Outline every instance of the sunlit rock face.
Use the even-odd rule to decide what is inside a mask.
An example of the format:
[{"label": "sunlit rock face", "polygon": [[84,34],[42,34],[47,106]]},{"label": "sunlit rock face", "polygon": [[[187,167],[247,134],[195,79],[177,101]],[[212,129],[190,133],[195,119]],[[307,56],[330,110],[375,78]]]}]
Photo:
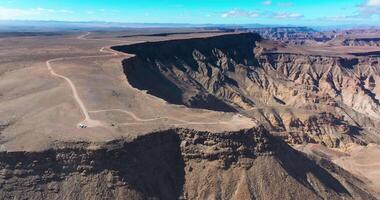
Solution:
[{"label": "sunlit rock face", "polygon": [[320,143],[330,147],[336,147],[353,142],[360,144],[371,142],[379,142],[380,111],[379,96],[380,92],[379,81],[380,68],[378,57],[354,55],[348,57],[313,55],[305,55],[294,53],[281,53],[268,51],[260,45],[262,39],[255,33],[243,33],[205,38],[147,43],[114,47],[114,49],[137,55],[124,61],[124,70],[128,80],[133,86],[147,91],[172,103],[185,105],[190,107],[201,108],[223,111],[238,111],[252,117],[269,129],[274,134],[282,137],[291,144],[314,143]]}]

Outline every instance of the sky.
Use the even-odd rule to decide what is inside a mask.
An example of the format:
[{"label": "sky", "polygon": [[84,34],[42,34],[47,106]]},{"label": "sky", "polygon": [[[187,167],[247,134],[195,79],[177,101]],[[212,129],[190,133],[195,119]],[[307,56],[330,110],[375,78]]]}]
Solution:
[{"label": "sky", "polygon": [[138,23],[181,23],[204,24],[257,24],[290,25],[328,25],[347,24],[370,25],[380,25],[380,0],[0,0],[0,20],[46,20],[69,21],[100,21],[115,22]]}]

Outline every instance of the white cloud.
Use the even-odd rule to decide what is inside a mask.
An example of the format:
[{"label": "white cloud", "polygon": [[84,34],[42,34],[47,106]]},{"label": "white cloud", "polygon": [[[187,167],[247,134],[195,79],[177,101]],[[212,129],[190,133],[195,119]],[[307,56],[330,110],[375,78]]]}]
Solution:
[{"label": "white cloud", "polygon": [[20,9],[14,8],[0,7],[0,19],[13,19],[21,17],[25,17],[34,16],[39,14],[42,12],[41,10],[36,8],[37,9]]},{"label": "white cloud", "polygon": [[263,0],[263,5],[269,6],[272,5],[272,1],[270,0],[265,0],[264,2]]},{"label": "white cloud", "polygon": [[304,17],[304,15],[297,13],[281,12],[277,12],[279,13],[276,13],[274,17],[278,19],[299,19]]},{"label": "white cloud", "polygon": [[366,6],[380,6],[380,0],[367,0],[365,3]]},{"label": "white cloud", "polygon": [[234,10],[227,11],[221,14],[223,15],[220,15],[224,18],[233,17],[246,17],[255,18],[259,16],[260,15],[259,12],[255,11],[247,11],[236,9],[232,9]]},{"label": "white cloud", "polygon": [[360,17],[370,17],[374,15],[380,15],[380,0],[365,0],[363,3],[358,6],[357,15],[355,16]]},{"label": "white cloud", "polygon": [[366,20],[366,22],[370,18],[374,16],[380,17],[380,0],[363,0],[361,4],[357,5],[356,10],[352,15],[339,16],[335,16],[327,17],[326,19],[338,21],[355,21]]},{"label": "white cloud", "polygon": [[54,9],[40,8],[42,7],[37,8],[21,9],[17,8],[1,7],[0,8],[0,19],[17,19],[33,17],[40,16],[45,14],[64,13],[72,13],[71,11],[63,9],[59,9],[59,10]]}]

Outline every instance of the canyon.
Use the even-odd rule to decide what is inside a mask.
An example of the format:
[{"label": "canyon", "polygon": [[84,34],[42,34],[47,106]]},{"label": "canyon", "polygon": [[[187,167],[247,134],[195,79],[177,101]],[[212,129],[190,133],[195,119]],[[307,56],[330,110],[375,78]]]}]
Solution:
[{"label": "canyon", "polygon": [[[124,71],[131,84],[135,87],[162,98],[171,103],[184,105],[196,108],[204,108],[228,112],[235,110],[258,121],[275,134],[283,136],[293,144],[301,144],[305,142],[320,143],[333,148],[352,142],[360,144],[379,143],[378,133],[380,116],[378,95],[380,91],[378,61],[378,57],[357,57],[348,55],[345,57],[317,55],[304,55],[291,52],[271,51],[269,45],[273,44],[260,44],[260,36],[249,33],[237,34],[204,39],[191,39],[183,41],[170,41],[155,43],[144,43],[126,46],[117,46],[112,48],[138,55],[124,61]],[[156,51],[159,48],[163,50]]]},{"label": "canyon", "polygon": [[[66,118],[65,123],[57,127],[48,123],[42,123],[33,130],[28,125],[38,119],[52,119],[49,113],[39,110],[21,111],[14,108],[9,100],[13,98],[20,102],[29,101],[21,96],[26,86],[12,82],[0,82],[0,87],[5,91],[0,100],[5,102],[3,109],[16,115],[6,120],[7,115],[0,113],[4,119],[0,124],[0,142],[2,151],[0,155],[0,198],[5,199],[271,199],[344,199],[378,199],[380,188],[369,181],[368,176],[358,173],[346,164],[350,146],[355,145],[362,147],[379,145],[380,115],[379,57],[373,53],[379,50],[374,45],[364,50],[359,43],[357,49],[344,45],[340,40],[339,46],[329,45],[311,46],[264,39],[256,33],[240,33],[205,32],[146,36],[136,35],[112,41],[108,35],[102,39],[101,33],[66,38],[82,58],[72,61],[60,61],[51,67],[72,80],[89,111],[92,118],[103,122],[101,126],[78,129],[75,124],[82,118],[73,100],[68,97],[53,98],[70,92],[69,88],[47,78],[46,71],[41,69],[39,77],[54,82],[45,92],[35,92],[36,96],[54,91],[51,95],[54,104],[48,109],[56,110],[57,124]],[[27,69],[12,69],[3,76],[16,76],[16,72],[29,74]],[[80,49],[78,42],[94,49],[102,49],[96,54]],[[10,87],[17,89],[12,93]]]}]

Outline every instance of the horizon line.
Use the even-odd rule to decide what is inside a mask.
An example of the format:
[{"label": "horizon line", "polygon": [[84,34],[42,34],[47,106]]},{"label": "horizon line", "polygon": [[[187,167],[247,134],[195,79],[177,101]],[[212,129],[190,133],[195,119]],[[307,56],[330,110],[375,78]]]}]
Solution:
[{"label": "horizon line", "polygon": [[248,26],[253,25],[267,27],[271,26],[272,27],[337,27],[341,26],[372,27],[379,27],[380,29],[380,23],[379,25],[369,24],[347,23],[326,25],[312,25],[298,24],[300,25],[294,24],[275,24],[253,23],[198,23],[164,22],[129,22],[111,21],[89,20],[90,21],[70,20],[39,20],[17,19],[0,19],[0,22],[36,22],[47,23],[51,22],[66,23],[92,23],[115,24],[120,24],[131,25],[135,24],[142,25],[146,24],[157,25],[179,25],[202,26]]}]

